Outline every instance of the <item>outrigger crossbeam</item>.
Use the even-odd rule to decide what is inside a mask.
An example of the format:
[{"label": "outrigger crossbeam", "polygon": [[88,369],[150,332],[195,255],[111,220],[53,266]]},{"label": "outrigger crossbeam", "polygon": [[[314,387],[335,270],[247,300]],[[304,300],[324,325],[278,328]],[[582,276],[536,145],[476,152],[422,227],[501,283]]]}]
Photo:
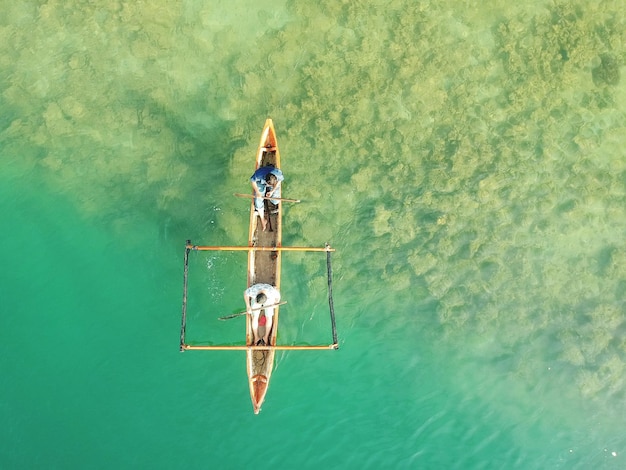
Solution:
[{"label": "outrigger crossbeam", "polygon": [[191,345],[183,344],[183,350],[336,350],[339,346],[336,344],[324,345],[313,345],[309,346],[305,345],[295,345],[273,346],[247,346],[243,345],[239,346],[221,346],[219,345],[213,346]]},{"label": "outrigger crossbeam", "polygon": [[333,252],[336,250],[327,245],[324,247],[289,247],[281,246],[277,247],[259,246],[213,246],[191,245],[187,245],[187,249],[195,251],[298,251],[321,252]]}]

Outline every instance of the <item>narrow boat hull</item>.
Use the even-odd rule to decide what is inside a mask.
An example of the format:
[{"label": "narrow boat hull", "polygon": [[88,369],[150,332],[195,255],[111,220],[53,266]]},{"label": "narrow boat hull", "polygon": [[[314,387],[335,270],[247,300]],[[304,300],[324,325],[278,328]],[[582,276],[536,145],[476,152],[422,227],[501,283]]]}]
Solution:
[{"label": "narrow boat hull", "polygon": [[[275,352],[273,349],[264,350],[254,349],[247,351],[247,367],[250,392],[254,413],[258,414],[264,401],[273,369]],[[265,212],[269,219],[267,230],[263,231],[252,200],[250,210],[250,221],[248,246],[276,248],[281,246],[282,240],[282,203],[275,207],[270,203]],[[260,283],[270,284],[280,290],[281,250],[255,251],[250,250],[248,257],[248,287]],[[280,169],[280,156],[272,119],[267,119],[264,126],[260,141],[255,163],[255,170],[261,167],[271,165]],[[279,320],[279,307],[275,307],[272,329],[269,338],[270,345],[275,346]],[[246,326],[246,346],[253,346],[253,339],[252,318],[248,315]],[[259,334],[263,335],[264,326],[259,326]]]}]

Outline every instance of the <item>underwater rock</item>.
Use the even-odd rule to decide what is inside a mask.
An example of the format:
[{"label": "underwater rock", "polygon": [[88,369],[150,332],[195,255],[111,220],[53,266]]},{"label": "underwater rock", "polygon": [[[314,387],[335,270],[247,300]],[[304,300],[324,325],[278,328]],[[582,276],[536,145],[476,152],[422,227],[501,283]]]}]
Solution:
[{"label": "underwater rock", "polygon": [[616,58],[613,54],[606,53],[599,55],[600,62],[592,71],[592,75],[593,81],[596,86],[600,86],[605,84],[610,85],[617,85],[620,79],[619,66]]}]

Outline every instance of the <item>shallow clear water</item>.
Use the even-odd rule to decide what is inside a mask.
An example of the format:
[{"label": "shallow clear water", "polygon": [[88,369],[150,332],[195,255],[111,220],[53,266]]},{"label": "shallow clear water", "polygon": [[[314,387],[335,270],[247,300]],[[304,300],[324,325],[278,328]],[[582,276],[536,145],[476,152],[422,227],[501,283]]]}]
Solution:
[{"label": "shallow clear water", "polygon": [[[132,2],[0,2],[0,121],[1,307],[0,342],[2,362],[0,463],[7,468],[240,468],[253,465],[257,468],[623,468],[626,373],[626,203],[625,110],[626,19],[620,2],[486,2],[397,2]],[[268,115],[275,121],[286,177],[285,196],[304,200],[285,209],[284,244],[333,245],[334,289],[340,345],[338,352],[284,352],[280,354],[261,415],[252,415],[243,352],[178,352],[184,243],[241,244],[247,241],[248,202],[230,195],[246,191],[261,128]],[[243,339],[244,319],[218,322],[216,317],[240,311],[245,280],[245,253],[192,253],[188,333],[195,342],[236,342]],[[330,341],[323,255],[288,253],[283,258],[283,296],[289,301],[281,316],[281,341],[315,343]]]}]

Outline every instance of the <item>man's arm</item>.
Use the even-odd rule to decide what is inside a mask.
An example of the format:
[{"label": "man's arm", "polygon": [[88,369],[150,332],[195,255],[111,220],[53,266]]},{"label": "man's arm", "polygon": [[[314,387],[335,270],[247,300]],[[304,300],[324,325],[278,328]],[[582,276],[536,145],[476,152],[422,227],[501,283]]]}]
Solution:
[{"label": "man's arm", "polygon": [[250,303],[250,298],[246,290],[245,292],[244,290],[244,298],[246,306],[246,311],[249,315],[250,314],[252,313],[252,309]]},{"label": "man's arm", "polygon": [[251,183],[253,190],[254,188],[255,196],[257,197],[261,197],[263,196],[260,191],[256,182],[257,181],[252,181]]}]

